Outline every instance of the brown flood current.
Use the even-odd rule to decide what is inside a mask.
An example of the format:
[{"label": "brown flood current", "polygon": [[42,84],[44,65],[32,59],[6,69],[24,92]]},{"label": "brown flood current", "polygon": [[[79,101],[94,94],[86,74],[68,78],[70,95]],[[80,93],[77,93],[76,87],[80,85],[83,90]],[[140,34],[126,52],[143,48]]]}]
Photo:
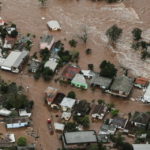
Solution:
[{"label": "brown flood current", "polygon": [[[149,42],[150,36],[150,17],[149,0],[127,0],[123,2],[114,3],[110,5],[104,2],[93,2],[90,0],[82,0],[78,1],[74,0],[47,0],[46,8],[41,8],[37,0],[3,0],[2,9],[0,13],[3,18],[17,24],[20,32],[24,35],[28,33],[35,34],[34,44],[31,51],[31,55],[35,52],[39,51],[38,44],[41,36],[50,34],[54,35],[56,41],[60,39],[65,45],[65,49],[71,50],[72,49],[68,44],[69,40],[74,37],[81,25],[87,25],[89,34],[88,40],[86,45],[79,40],[76,48],[80,53],[80,57],[79,64],[82,69],[87,69],[87,64],[92,63],[94,64],[94,70],[99,72],[99,64],[105,59],[110,61],[117,65],[120,63],[126,67],[131,68],[130,75],[135,76],[141,76],[149,78],[150,70],[149,60],[142,62],[140,59],[140,55],[131,50],[130,46],[132,41],[131,31],[136,27],[143,29],[143,39]],[[35,101],[33,117],[34,130],[39,129],[39,133],[40,139],[38,139],[37,146],[38,150],[42,149],[45,150],[55,150],[58,148],[62,147],[62,143],[58,138],[58,134],[50,135],[47,126],[46,119],[51,117],[49,109],[44,102],[44,91],[48,85],[54,87],[59,88],[60,91],[66,94],[71,90],[75,91],[78,99],[87,99],[89,102],[93,100],[103,99],[107,102],[114,102],[116,106],[120,111],[121,116],[130,112],[134,113],[135,110],[145,112],[150,110],[149,106],[140,102],[134,101],[128,101],[131,97],[135,98],[143,94],[143,91],[134,88],[129,98],[127,99],[122,99],[114,97],[108,94],[102,94],[99,88],[93,93],[89,86],[88,91],[83,91],[79,89],[72,87],[69,85],[60,85],[58,81],[56,84],[53,80],[49,82],[44,82],[43,79],[36,81],[30,76],[24,74],[22,77],[22,83],[25,92],[29,98]],[[116,46],[116,48],[111,47],[108,43],[105,32],[112,24],[116,24],[123,29],[123,34]],[[16,140],[20,136],[26,136],[31,144],[35,139],[26,134],[26,129],[12,129],[6,130],[4,124],[0,124],[0,130],[4,132],[14,132],[16,136]],[[21,84],[21,78],[20,74],[15,74],[1,70],[0,73],[2,77],[5,81],[10,80]],[[58,20],[62,26],[62,31],[58,32],[50,32],[46,24],[46,22],[50,20]],[[95,129],[98,133],[102,121],[95,123],[91,123],[90,129]],[[84,51],[88,48],[92,48],[92,55],[86,55]],[[55,122],[59,121],[55,116],[55,114],[60,114],[55,112],[53,116]],[[133,144],[134,140],[129,138],[127,140]],[[28,94],[26,89],[27,85],[30,89]],[[25,73],[28,71],[26,66],[23,71]],[[41,17],[45,17],[45,20],[42,20]],[[61,73],[64,68],[62,68],[59,74]],[[55,78],[59,76],[54,76]],[[66,38],[66,41],[63,39]]]}]

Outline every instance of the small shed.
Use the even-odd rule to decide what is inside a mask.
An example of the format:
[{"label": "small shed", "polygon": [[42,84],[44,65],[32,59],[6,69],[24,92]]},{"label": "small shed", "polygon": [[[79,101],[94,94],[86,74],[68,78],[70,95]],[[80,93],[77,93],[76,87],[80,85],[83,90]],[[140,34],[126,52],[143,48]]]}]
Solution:
[{"label": "small shed", "polygon": [[58,63],[53,60],[50,60],[45,63],[44,67],[49,67],[49,69],[52,69],[50,70],[55,71],[56,67],[57,67]]},{"label": "small shed", "polygon": [[54,123],[54,127],[56,131],[62,131],[63,132],[65,125],[63,124],[58,123]]},{"label": "small shed", "polygon": [[59,23],[57,22],[59,21],[53,20],[48,22],[47,23],[48,26],[52,31],[61,30],[61,27]]}]

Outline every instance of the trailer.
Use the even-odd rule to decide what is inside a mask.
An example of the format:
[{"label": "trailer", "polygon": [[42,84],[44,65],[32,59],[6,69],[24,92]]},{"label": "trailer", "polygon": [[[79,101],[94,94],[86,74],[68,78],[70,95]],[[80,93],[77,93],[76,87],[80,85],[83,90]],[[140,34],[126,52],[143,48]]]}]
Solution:
[{"label": "trailer", "polygon": [[47,123],[48,127],[49,130],[51,135],[54,134],[54,133],[51,121],[50,119],[47,119]]}]

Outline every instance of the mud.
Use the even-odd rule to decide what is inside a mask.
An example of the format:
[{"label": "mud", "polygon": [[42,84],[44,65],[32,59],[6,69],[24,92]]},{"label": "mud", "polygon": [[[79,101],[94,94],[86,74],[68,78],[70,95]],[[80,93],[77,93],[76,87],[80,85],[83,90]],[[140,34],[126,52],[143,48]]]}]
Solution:
[{"label": "mud", "polygon": [[[140,60],[140,55],[131,50],[130,46],[133,39],[131,33],[132,30],[136,27],[140,27],[143,31],[143,38],[149,42],[150,36],[150,26],[149,28],[150,19],[148,14],[150,13],[149,4],[148,0],[127,0],[121,3],[112,4],[110,5],[104,2],[95,2],[83,0],[79,1],[61,0],[47,0],[46,7],[43,9],[37,0],[3,0],[2,9],[0,13],[3,18],[16,24],[17,24],[19,30],[23,35],[28,33],[36,35],[33,46],[31,50],[31,55],[39,51],[38,44],[41,36],[50,34],[54,35],[56,41],[60,39],[65,45],[65,49],[68,50],[74,49],[68,45],[68,41],[72,38],[75,38],[76,33],[78,33],[81,25],[88,25],[88,40],[86,44],[79,40],[76,48],[80,53],[80,58],[78,62],[82,69],[87,69],[87,64],[92,63],[94,64],[94,70],[99,72],[99,64],[105,59],[117,65],[120,63],[126,67],[130,68],[130,75],[135,76],[141,76],[149,78],[150,70],[149,60],[144,62]],[[27,71],[27,67],[23,69],[24,75],[16,74],[0,70],[0,74],[5,81],[9,80],[17,82],[18,85],[22,84],[24,88],[24,91],[30,99],[34,100],[35,103],[33,117],[34,128],[35,132],[39,130],[40,139],[36,142],[34,142],[34,138],[26,135],[26,129],[12,130],[6,130],[4,124],[0,124],[0,128],[1,132],[14,132],[16,136],[16,140],[20,136],[24,136],[28,137],[30,143],[36,143],[38,150],[42,149],[45,150],[55,150],[58,148],[62,147],[62,142],[58,140],[59,134],[50,135],[47,126],[46,120],[51,117],[49,109],[45,104],[44,99],[44,92],[48,85],[54,87],[59,88],[60,91],[66,94],[71,90],[75,91],[78,99],[87,99],[90,103],[94,98],[97,102],[98,99],[104,99],[107,103],[114,102],[122,115],[127,114],[130,112],[133,114],[135,110],[145,112],[150,110],[149,106],[140,102],[134,101],[130,101],[131,97],[135,98],[143,94],[142,90],[133,89],[133,91],[128,99],[122,99],[106,94],[102,94],[101,89],[96,89],[94,93],[89,87],[86,92],[68,85],[60,85],[59,81],[55,84],[54,80],[46,82],[41,79],[37,81],[34,80],[33,76],[26,75]],[[105,33],[108,28],[114,24],[116,24],[123,29],[123,34],[115,48],[109,45]],[[62,31],[58,32],[50,32],[46,24],[46,22],[50,20],[58,20],[62,27]],[[103,121],[92,123],[91,122],[90,129],[94,129],[98,132]],[[88,47],[92,49],[92,55],[86,55],[85,51]],[[55,117],[55,114],[61,114],[56,111],[53,115],[54,122],[58,122],[58,118]],[[129,138],[128,141],[133,143],[133,140]],[[29,92],[27,92],[27,86],[29,86]],[[45,20],[42,20],[41,17],[45,17]],[[118,73],[122,76],[122,71]],[[61,73],[64,68],[62,68],[59,74]],[[58,77],[54,75],[54,79]],[[66,41],[63,39],[66,38]]]}]

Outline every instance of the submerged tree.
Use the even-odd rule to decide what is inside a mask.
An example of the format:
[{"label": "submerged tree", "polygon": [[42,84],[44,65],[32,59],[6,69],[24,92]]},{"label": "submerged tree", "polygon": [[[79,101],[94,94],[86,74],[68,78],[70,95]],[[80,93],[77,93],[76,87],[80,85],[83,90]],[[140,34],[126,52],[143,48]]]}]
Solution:
[{"label": "submerged tree", "polygon": [[80,33],[76,35],[78,39],[79,38],[80,39],[85,43],[87,42],[88,34],[88,30],[87,26],[83,25],[85,26],[81,26],[79,30]]},{"label": "submerged tree", "polygon": [[43,7],[45,4],[45,2],[48,0],[39,0],[39,1]]},{"label": "submerged tree", "polygon": [[142,30],[138,28],[134,28],[134,31],[133,29],[132,34],[134,38],[134,40],[139,41],[141,38],[142,40],[141,33],[142,35]]},{"label": "submerged tree", "polygon": [[118,40],[122,33],[122,29],[117,26],[118,25],[113,25],[113,26],[109,28],[106,32],[106,35],[109,41],[114,43]]}]

